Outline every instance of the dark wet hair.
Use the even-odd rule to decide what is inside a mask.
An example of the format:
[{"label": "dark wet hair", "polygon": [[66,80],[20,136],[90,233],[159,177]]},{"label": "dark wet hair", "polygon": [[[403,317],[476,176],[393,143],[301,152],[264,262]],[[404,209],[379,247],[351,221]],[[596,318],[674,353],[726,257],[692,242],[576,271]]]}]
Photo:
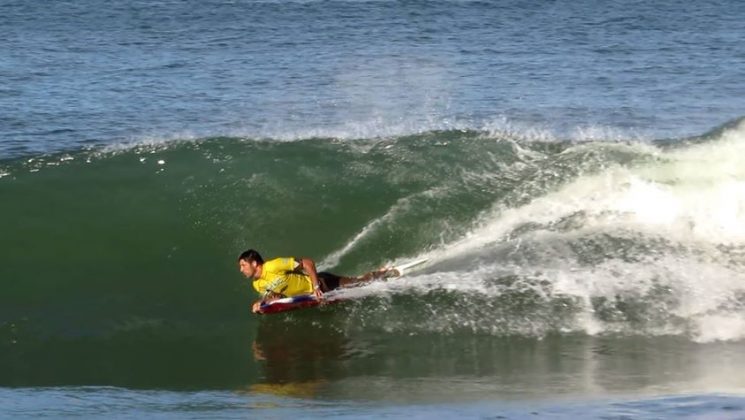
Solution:
[{"label": "dark wet hair", "polygon": [[259,264],[263,264],[264,262],[263,258],[261,256],[256,250],[250,249],[249,249],[240,254],[238,260],[244,260],[248,262],[254,261],[258,263]]}]

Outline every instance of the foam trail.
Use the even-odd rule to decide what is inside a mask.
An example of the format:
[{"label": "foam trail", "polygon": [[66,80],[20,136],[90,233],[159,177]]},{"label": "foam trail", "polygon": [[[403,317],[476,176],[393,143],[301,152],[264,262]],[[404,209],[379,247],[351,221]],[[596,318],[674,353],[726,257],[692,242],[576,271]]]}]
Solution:
[{"label": "foam trail", "polygon": [[347,254],[351,250],[360,242],[362,241],[373,231],[380,225],[392,217],[390,212],[389,212],[369,223],[346,244],[341,248],[326,256],[319,266],[324,267],[333,267],[337,265],[343,256]]},{"label": "foam trail", "polygon": [[394,223],[397,217],[398,217],[410,209],[413,200],[419,197],[429,197],[438,192],[437,189],[431,189],[400,198],[390,207],[386,213],[370,222],[341,248],[331,253],[323,259],[319,266],[328,267],[336,266],[340,261],[344,257],[358,245],[364,241],[378,229],[386,224]]}]

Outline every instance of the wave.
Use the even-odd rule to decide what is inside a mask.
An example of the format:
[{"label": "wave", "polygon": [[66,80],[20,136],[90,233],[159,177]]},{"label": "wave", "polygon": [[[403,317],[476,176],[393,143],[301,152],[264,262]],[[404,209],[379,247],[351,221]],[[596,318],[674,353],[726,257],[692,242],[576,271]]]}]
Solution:
[{"label": "wave", "polygon": [[352,141],[318,138],[295,142],[233,138],[211,138],[64,153],[5,161],[0,167],[2,282],[0,297],[0,338],[6,342],[25,336],[99,336],[118,331],[173,329],[178,324],[191,333],[238,318],[245,320],[252,294],[237,272],[234,259],[243,248],[255,247],[267,255],[306,255],[320,261],[322,268],[350,274],[413,257],[428,257],[432,263],[411,277],[350,290],[342,294],[361,298],[329,310],[341,328],[350,331],[393,331],[542,336],[554,333],[676,335],[697,341],[741,340],[745,329],[745,171],[739,158],[745,150],[745,124],[740,120],[692,141],[557,141],[541,137],[530,140],[505,131],[452,130]]},{"label": "wave", "polygon": [[[582,160],[595,170],[579,169],[579,174],[555,188],[543,188],[540,177],[520,184],[519,195],[529,197],[521,203],[504,198],[478,217],[474,228],[464,237],[424,254],[437,263],[425,274],[398,287],[424,294],[423,301],[436,301],[438,292],[455,299],[447,305],[433,305],[417,325],[444,331],[463,329],[474,332],[540,335],[555,331],[566,332],[686,335],[697,341],[738,340],[745,337],[745,285],[742,281],[745,262],[745,174],[740,157],[745,150],[743,123],[738,123],[711,140],[666,151],[647,145],[613,145],[614,154],[609,153],[608,145],[593,144],[569,147],[557,155],[578,163],[576,156],[590,152],[595,155],[605,148],[596,166],[585,156]],[[555,171],[564,179],[570,170]],[[366,317],[374,317],[374,309]]]}]

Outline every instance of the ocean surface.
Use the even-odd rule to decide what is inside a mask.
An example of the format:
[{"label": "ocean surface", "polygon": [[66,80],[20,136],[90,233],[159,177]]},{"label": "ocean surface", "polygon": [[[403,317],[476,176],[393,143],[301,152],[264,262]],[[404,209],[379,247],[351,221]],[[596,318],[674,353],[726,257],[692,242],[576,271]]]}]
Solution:
[{"label": "ocean surface", "polygon": [[[745,418],[745,25],[745,3],[737,1],[248,1],[0,1],[0,418],[244,418],[249,417],[456,418]],[[408,276],[341,292],[341,304],[263,317],[249,313],[256,295],[237,269],[236,256],[249,247],[267,256],[308,256],[323,269],[349,275],[426,256],[430,262]]]}]

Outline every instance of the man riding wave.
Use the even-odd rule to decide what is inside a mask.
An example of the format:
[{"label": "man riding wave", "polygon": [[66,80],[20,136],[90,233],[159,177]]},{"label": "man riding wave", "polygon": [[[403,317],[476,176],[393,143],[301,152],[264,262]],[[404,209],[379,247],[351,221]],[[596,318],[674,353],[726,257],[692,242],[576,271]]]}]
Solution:
[{"label": "man riding wave", "polygon": [[317,273],[314,261],[308,258],[280,257],[265,261],[256,250],[250,249],[243,252],[238,258],[240,272],[248,278],[253,278],[252,286],[261,296],[261,300],[253,304],[253,311],[257,312],[261,305],[281,298],[312,294],[319,300],[323,299],[323,294],[336,289],[357,286],[374,280],[397,276],[401,274],[394,268],[384,268],[355,277],[351,276],[341,276],[326,272]]}]

